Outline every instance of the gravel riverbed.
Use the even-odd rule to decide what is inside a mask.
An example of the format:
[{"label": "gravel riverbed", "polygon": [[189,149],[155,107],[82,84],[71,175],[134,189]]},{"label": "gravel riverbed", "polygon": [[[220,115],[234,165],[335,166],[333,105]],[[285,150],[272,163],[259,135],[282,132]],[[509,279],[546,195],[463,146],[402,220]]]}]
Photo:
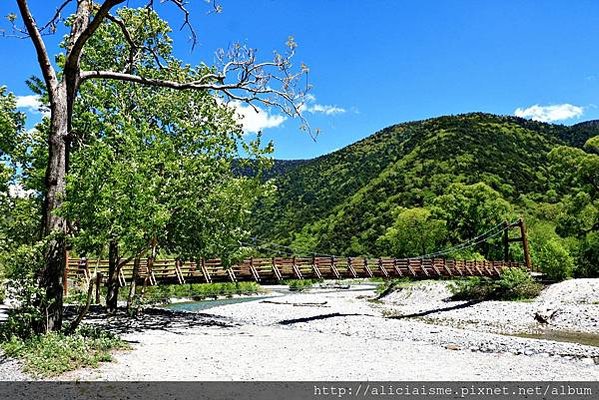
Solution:
[{"label": "gravel riverbed", "polygon": [[[157,313],[137,322],[115,323],[123,337],[132,342],[133,350],[116,354],[116,362],[104,364],[98,369],[86,369],[65,374],[59,379],[107,380],[478,380],[599,380],[599,347],[586,345],[505,335],[541,328],[533,317],[538,310],[556,310],[550,322],[549,327],[598,334],[596,319],[599,315],[599,280],[566,281],[550,287],[534,302],[483,302],[475,304],[447,301],[448,291],[444,282],[424,282],[407,286],[378,301],[373,301],[375,284],[355,284],[349,289],[315,289],[299,293],[288,293],[272,298],[215,307],[196,313],[175,312],[171,314]],[[0,365],[0,380],[4,370]]]}]

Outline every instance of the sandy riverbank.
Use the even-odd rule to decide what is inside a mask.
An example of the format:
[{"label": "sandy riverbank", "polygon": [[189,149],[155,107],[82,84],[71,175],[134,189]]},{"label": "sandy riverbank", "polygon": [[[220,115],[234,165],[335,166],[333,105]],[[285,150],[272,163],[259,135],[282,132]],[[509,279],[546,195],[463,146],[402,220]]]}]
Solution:
[{"label": "sandy riverbank", "polygon": [[[485,322],[449,326],[452,316],[460,310],[471,321],[489,319],[481,310],[486,307],[515,320],[523,326],[529,323],[530,311],[537,303],[480,303],[475,306],[427,314],[438,321],[419,318],[386,318],[390,311],[401,314],[419,307],[399,292],[378,304],[367,300],[375,294],[372,286],[352,286],[357,290],[315,290],[305,293],[292,293],[272,299],[215,307],[188,319],[189,314],[181,313],[175,322],[148,324],[123,335],[133,342],[134,350],[116,355],[116,362],[107,364],[96,370],[83,370],[67,374],[61,379],[110,380],[376,380],[554,380],[599,380],[599,366],[595,364],[594,357],[599,357],[599,347],[498,335]],[[444,307],[456,305],[431,296],[425,307],[434,308],[439,300]],[[418,299],[419,290],[413,290],[414,300]],[[593,323],[590,319],[582,324],[586,326]],[[559,302],[558,296],[553,296],[554,303]],[[161,315],[162,321],[171,321]],[[586,306],[599,306],[590,302]],[[469,325],[479,325],[478,330]]]}]

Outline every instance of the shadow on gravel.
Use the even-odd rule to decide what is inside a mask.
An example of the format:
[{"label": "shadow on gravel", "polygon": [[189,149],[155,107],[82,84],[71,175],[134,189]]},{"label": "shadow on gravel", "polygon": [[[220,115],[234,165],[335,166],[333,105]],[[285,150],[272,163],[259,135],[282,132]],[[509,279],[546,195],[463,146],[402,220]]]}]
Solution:
[{"label": "shadow on gravel", "polygon": [[[175,330],[188,328],[192,328],[200,326],[229,328],[239,326],[239,325],[226,318],[208,314],[196,313],[155,308],[144,309],[144,313],[136,316],[128,316],[124,310],[119,310],[114,314],[109,315],[101,307],[97,307],[90,310],[84,321],[88,323],[101,326],[105,329],[117,334],[122,334],[154,330],[173,331],[178,334]],[[65,315],[74,313],[74,310],[68,310]]]},{"label": "shadow on gravel", "polygon": [[320,320],[325,319],[336,317],[355,316],[373,316],[368,314],[352,313],[332,313],[328,314],[324,314],[308,317],[292,319],[284,320],[277,322],[281,325],[289,325],[297,323],[308,322],[316,320]]},{"label": "shadow on gravel", "polygon": [[460,304],[452,306],[433,309],[416,313],[400,315],[396,315],[388,316],[385,318],[394,319],[400,319],[420,317],[436,313],[466,308],[475,305],[484,301],[485,300],[472,300],[465,303]]}]

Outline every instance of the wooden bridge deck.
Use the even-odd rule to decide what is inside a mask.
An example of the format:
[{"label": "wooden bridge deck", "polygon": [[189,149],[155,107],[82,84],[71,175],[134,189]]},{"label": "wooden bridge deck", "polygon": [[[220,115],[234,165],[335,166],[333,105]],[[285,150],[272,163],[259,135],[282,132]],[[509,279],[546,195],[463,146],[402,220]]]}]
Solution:
[{"label": "wooden bridge deck", "polygon": [[[469,261],[463,260],[429,259],[365,258],[357,257],[341,258],[331,257],[296,257],[290,258],[275,257],[271,258],[250,258],[228,268],[224,266],[219,259],[202,259],[198,261],[184,261],[172,259],[140,260],[136,282],[146,281],[149,285],[172,283],[178,284],[224,282],[254,281],[264,284],[275,283],[291,279],[323,279],[368,278],[376,277],[383,278],[396,278],[407,277],[415,279],[437,279],[466,276],[484,276],[492,278],[499,278],[503,271],[509,268],[525,268],[525,265],[517,262],[495,261]],[[65,277],[69,281],[84,279],[89,280],[94,273],[100,272],[104,277],[108,277],[108,260],[68,259]],[[119,275],[119,283],[124,286],[133,279],[134,264],[132,260],[123,266]]]}]

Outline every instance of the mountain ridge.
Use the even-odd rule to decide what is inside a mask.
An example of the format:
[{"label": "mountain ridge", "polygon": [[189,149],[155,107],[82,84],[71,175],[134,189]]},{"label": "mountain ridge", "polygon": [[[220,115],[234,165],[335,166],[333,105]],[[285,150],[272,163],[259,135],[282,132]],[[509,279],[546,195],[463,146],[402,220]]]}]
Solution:
[{"label": "mountain ridge", "polygon": [[394,210],[403,207],[423,207],[453,183],[475,184],[482,181],[511,203],[517,205],[527,196],[541,197],[548,189],[548,152],[558,146],[581,147],[587,139],[599,133],[599,121],[593,120],[570,126],[533,121],[513,116],[504,116],[485,113],[465,113],[394,124],[339,150],[308,160],[275,160],[278,172],[270,175],[278,189],[275,199],[261,204],[256,213],[257,234],[263,238],[285,244],[291,244],[300,236],[314,238],[314,250],[352,255],[351,242],[360,242],[359,247],[373,252],[373,243],[392,223]]}]

